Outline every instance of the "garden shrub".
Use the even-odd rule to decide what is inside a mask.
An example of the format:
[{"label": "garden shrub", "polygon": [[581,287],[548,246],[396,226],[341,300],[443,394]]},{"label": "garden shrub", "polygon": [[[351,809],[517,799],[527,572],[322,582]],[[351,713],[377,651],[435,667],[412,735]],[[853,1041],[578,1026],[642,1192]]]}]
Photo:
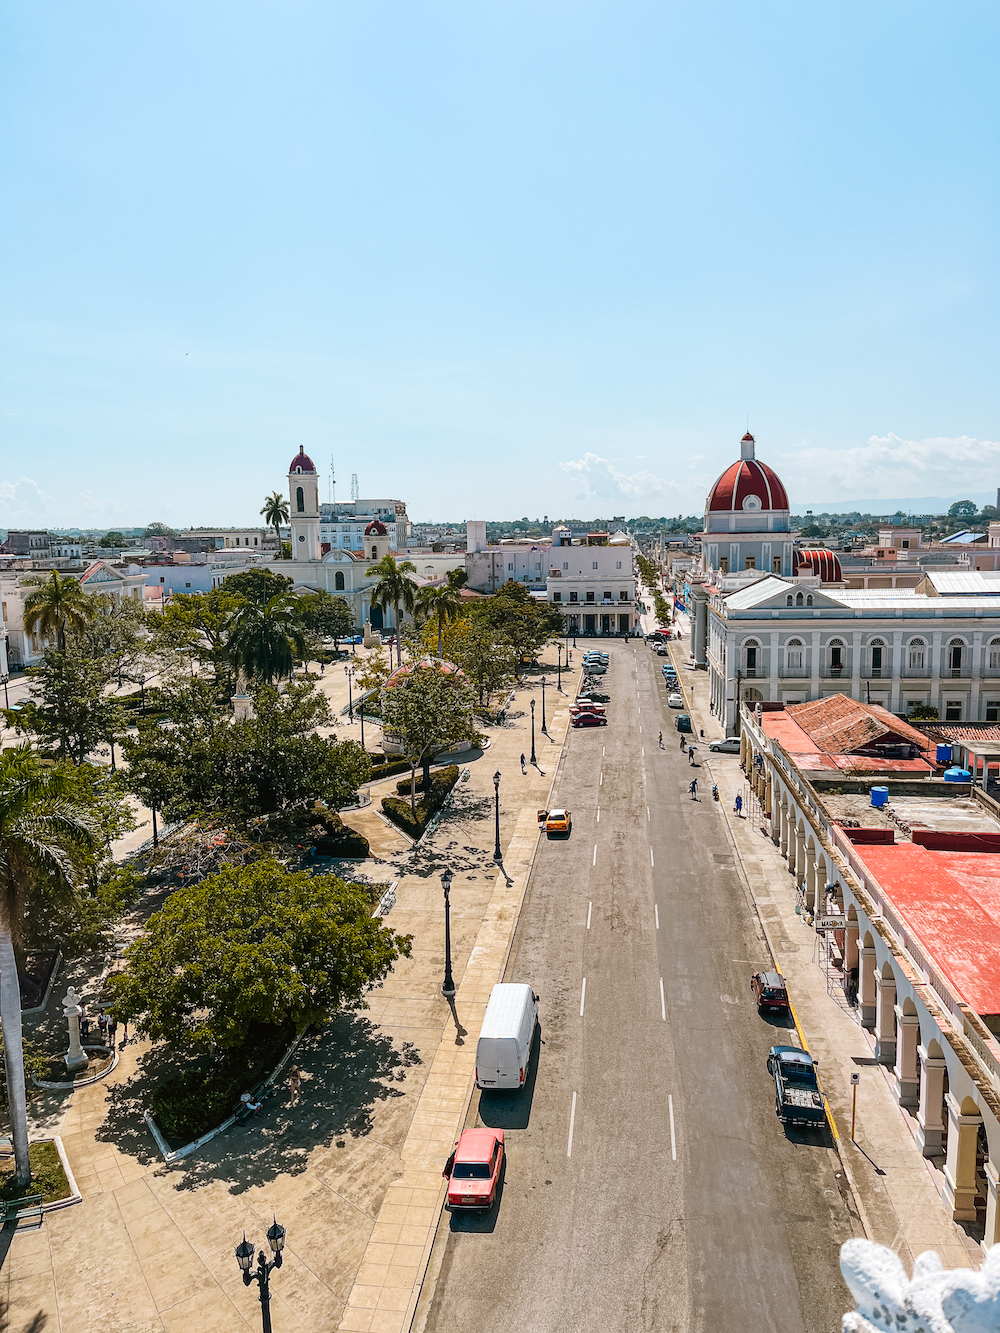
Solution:
[{"label": "garden shrub", "polygon": [[[388,818],[412,838],[417,839],[421,836],[434,814],[439,810],[458,779],[459,769],[457,765],[449,765],[437,771],[432,776],[429,790],[421,795],[414,812],[411,808],[409,799],[401,796],[390,796],[382,799],[382,810]],[[409,793],[409,780],[397,785],[397,789]],[[422,791],[422,784],[418,782],[418,792]]]}]

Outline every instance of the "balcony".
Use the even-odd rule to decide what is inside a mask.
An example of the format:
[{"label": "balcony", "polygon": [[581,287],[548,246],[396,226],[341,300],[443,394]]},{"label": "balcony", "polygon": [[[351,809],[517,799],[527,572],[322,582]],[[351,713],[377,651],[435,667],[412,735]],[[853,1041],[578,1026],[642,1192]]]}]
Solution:
[{"label": "balcony", "polygon": [[786,666],[779,668],[779,679],[788,679],[797,680],[808,679],[810,675],[809,669],[805,666]]}]

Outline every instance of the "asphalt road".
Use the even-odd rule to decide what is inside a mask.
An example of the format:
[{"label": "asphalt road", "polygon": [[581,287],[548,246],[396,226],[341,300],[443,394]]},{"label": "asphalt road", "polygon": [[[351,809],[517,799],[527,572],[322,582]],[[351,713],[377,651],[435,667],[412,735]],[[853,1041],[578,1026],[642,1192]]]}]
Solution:
[{"label": "asphalt road", "polygon": [[[553,800],[573,810],[573,837],[540,846],[506,977],[531,983],[540,993],[540,1038],[529,1084],[519,1095],[484,1094],[473,1102],[469,1120],[508,1130],[508,1164],[500,1204],[484,1217],[450,1217],[432,1255],[433,1298],[416,1320],[431,1333],[635,1333],[639,1330],[831,1332],[851,1303],[838,1271],[839,1245],[856,1231],[838,1188],[839,1163],[828,1132],[784,1130],[775,1115],[773,1084],[764,1064],[769,1045],[796,1036],[759,1017],[749,992],[749,975],[770,961],[740,878],[707,770],[690,768],[678,745],[657,657],[643,644],[611,644],[609,726],[572,732]],[[704,775],[697,802],[687,795],[691,775]]]}]

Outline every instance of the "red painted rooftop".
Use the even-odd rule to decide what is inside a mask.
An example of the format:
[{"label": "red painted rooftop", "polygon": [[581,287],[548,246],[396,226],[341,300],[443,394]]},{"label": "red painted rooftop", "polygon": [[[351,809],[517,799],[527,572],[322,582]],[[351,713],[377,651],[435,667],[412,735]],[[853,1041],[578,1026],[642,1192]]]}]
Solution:
[{"label": "red painted rooftop", "polygon": [[710,492],[707,507],[710,511],[742,511],[745,498],[754,494],[759,500],[761,511],[788,510],[789,504],[784,486],[773,470],[757,460],[750,458],[733,463],[719,478]]},{"label": "red painted rooftop", "polygon": [[966,1002],[979,1014],[1000,1014],[1000,853],[929,849],[907,841],[890,845],[859,845],[852,850],[922,946],[933,966],[937,968]]}]

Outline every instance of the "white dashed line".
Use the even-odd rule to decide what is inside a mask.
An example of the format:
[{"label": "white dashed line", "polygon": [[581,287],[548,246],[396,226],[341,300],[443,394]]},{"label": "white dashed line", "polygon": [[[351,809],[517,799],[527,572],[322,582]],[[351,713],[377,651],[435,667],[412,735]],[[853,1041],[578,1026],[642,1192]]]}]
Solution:
[{"label": "white dashed line", "polygon": [[581,1018],[584,1014],[586,991],[586,978],[584,978],[582,984],[580,1011]]},{"label": "white dashed line", "polygon": [[658,931],[659,927],[658,905],[654,903],[655,927]]},{"label": "white dashed line", "polygon": [[653,850],[651,846],[649,850],[650,852],[650,858],[651,866],[655,866],[655,863],[653,855]]},{"label": "white dashed line", "polygon": [[577,1096],[575,1090],[572,1095],[571,1110],[567,1150],[567,1158],[571,1157],[573,1142]]},{"label": "white dashed line", "polygon": [[599,785],[602,786],[603,784],[603,772],[601,772],[599,781]]},{"label": "white dashed line", "polygon": [[[672,1158],[676,1161],[677,1156],[673,1108],[672,1103],[672,1095],[668,1095],[668,1104]],[[574,1092],[574,1112],[575,1110],[575,1098],[576,1094]],[[572,1121],[571,1123],[571,1140],[572,1138]]]},{"label": "white dashed line", "polygon": [[598,805],[597,812],[597,822],[600,822],[600,808]]},{"label": "white dashed line", "polygon": [[647,818],[648,822],[651,819],[650,810],[648,806],[647,807]]},{"label": "white dashed line", "polygon": [[641,747],[641,756],[644,757],[644,747]]},{"label": "white dashed line", "polygon": [[592,866],[596,866],[597,844],[595,844],[594,847]]},{"label": "white dashed line", "polygon": [[592,900],[588,904],[588,909],[587,922],[586,929],[589,930],[591,928]]},{"label": "white dashed line", "polygon": [[666,1020],[665,1000],[663,979],[661,976],[660,983],[661,1015],[664,1022]]},{"label": "white dashed line", "polygon": [[606,747],[602,747],[602,757],[604,757]]}]

